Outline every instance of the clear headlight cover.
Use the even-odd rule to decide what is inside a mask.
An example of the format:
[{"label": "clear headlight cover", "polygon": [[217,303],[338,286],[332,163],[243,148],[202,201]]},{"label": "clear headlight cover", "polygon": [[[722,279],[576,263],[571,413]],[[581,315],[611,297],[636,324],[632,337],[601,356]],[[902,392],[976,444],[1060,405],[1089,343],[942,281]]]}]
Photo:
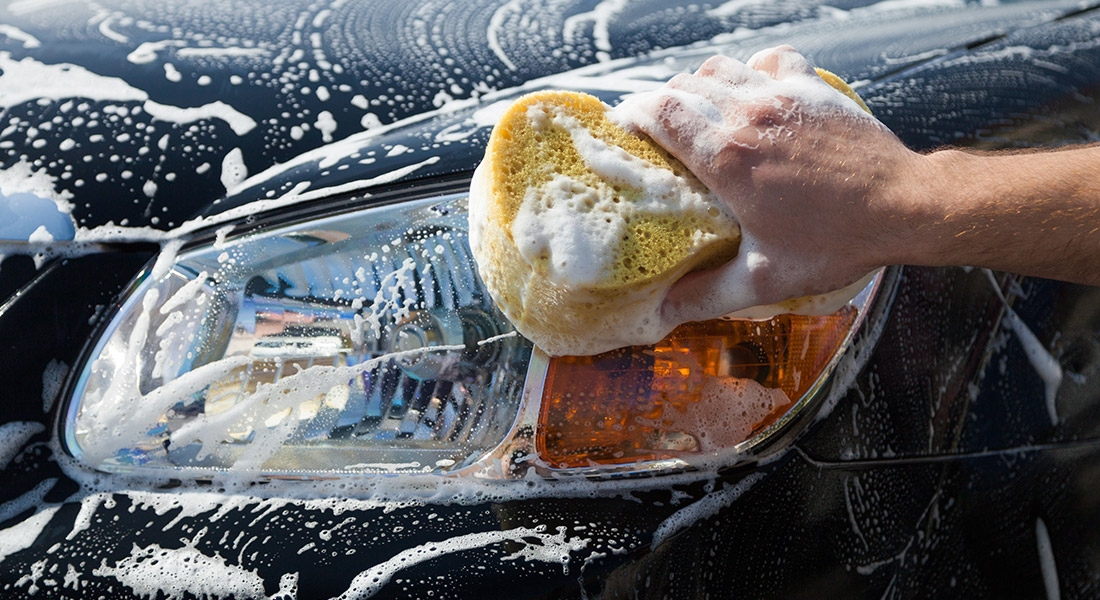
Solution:
[{"label": "clear headlight cover", "polygon": [[79,379],[64,431],[69,449],[89,465],[106,470],[163,467],[208,470],[230,469],[276,473],[434,471],[461,467],[501,442],[514,421],[530,354],[530,344],[516,335],[494,306],[476,276],[466,240],[464,200],[435,198],[335,216],[180,253],[167,275],[157,278],[144,274],[104,334]]},{"label": "clear headlight cover", "polygon": [[531,467],[545,475],[560,473],[650,472],[690,465],[695,458],[754,450],[806,407],[861,325],[881,276],[840,312],[822,317],[781,316],[767,321],[715,321],[684,325],[655,346],[627,348],[593,357],[547,357],[515,333],[482,286],[467,244],[466,196],[452,195],[370,207],[184,250],[155,276],[152,267],[140,276],[79,370],[62,422],[63,442],[71,453],[92,468],[107,471],[171,472],[201,476],[228,470],[270,477],[306,477],[361,473],[475,473],[480,477],[523,477]]}]

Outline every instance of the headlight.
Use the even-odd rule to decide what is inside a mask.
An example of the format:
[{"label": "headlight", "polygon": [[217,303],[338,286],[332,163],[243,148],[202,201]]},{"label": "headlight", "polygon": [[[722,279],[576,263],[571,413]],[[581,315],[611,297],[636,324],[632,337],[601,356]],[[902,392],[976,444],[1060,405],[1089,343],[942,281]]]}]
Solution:
[{"label": "headlight", "polygon": [[823,317],[782,316],[768,321],[715,321],[682,326],[656,346],[629,348],[594,357],[549,359],[517,334],[493,305],[476,273],[466,238],[466,196],[459,194],[371,207],[193,247],[149,267],[137,280],[81,366],[61,422],[65,447],[88,466],[105,471],[167,472],[200,476],[231,469],[265,477],[326,477],[341,473],[466,473],[505,478],[524,476],[531,467],[543,474],[649,471],[684,467],[697,458],[746,451],[771,436],[815,395],[862,321],[878,280],[839,313]]}]

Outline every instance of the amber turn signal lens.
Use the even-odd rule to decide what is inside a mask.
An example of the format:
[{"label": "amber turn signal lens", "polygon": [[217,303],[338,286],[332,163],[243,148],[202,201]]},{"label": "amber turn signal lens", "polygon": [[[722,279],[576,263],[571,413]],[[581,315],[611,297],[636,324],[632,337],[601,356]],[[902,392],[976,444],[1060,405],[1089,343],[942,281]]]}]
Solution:
[{"label": "amber turn signal lens", "polygon": [[828,316],[782,315],[766,321],[718,320],[682,325],[655,346],[631,347],[589,357],[556,357],[549,362],[536,445],[540,458],[555,468],[578,468],[659,460],[732,448],[781,418],[819,381],[844,342],[856,318],[857,310],[851,306]]}]

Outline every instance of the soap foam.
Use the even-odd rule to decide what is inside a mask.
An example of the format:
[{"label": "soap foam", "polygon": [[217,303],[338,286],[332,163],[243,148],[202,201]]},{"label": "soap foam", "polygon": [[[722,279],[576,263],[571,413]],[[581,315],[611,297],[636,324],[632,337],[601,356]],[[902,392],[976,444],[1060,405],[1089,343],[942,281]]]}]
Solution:
[{"label": "soap foam", "polygon": [[[457,536],[436,542],[429,542],[400,552],[390,559],[362,572],[354,578],[348,589],[337,598],[341,600],[363,599],[371,597],[390,581],[397,572],[423,562],[448,554],[509,542],[520,545],[521,549],[503,560],[513,560],[521,557],[527,560],[536,560],[562,563],[564,569],[570,558],[570,552],[581,550],[587,546],[589,540],[572,536],[567,537],[563,527],[555,534],[545,533],[545,525],[532,528],[522,527],[500,531],[488,531]],[[532,546],[532,540],[538,540],[538,547],[527,548]]]},{"label": "soap foam", "polygon": [[11,461],[15,458],[33,436],[44,431],[45,427],[41,423],[30,421],[16,421],[0,425],[0,469],[6,469]]},{"label": "soap foam", "polygon": [[232,596],[239,599],[265,599],[263,580],[255,570],[247,570],[228,563],[219,553],[209,556],[196,549],[195,544],[206,530],[196,535],[196,540],[185,540],[182,548],[165,548],[155,543],[145,547],[134,545],[129,556],[119,561],[113,567],[104,563],[92,571],[94,575],[102,577],[113,577],[137,594],[150,598],[163,596],[170,600],[180,600],[191,597],[215,597]]},{"label": "soap foam", "polygon": [[699,402],[691,405],[685,410],[666,410],[662,417],[662,425],[672,430],[680,431],[696,438],[701,453],[710,454],[732,447],[749,438],[754,429],[771,414],[781,407],[788,405],[791,401],[782,390],[763,386],[754,380],[730,377],[709,377],[703,384]]},{"label": "soap foam", "polygon": [[8,556],[30,547],[39,536],[58,510],[59,506],[51,506],[41,510],[32,516],[0,531],[0,564]]},{"label": "soap foam", "polygon": [[621,238],[626,227],[622,216],[607,210],[608,199],[602,198],[598,189],[564,175],[554,175],[551,180],[539,188],[528,191],[528,199],[523,202],[512,225],[512,234],[521,255],[531,265],[548,256],[547,264],[550,280],[565,285],[595,285],[607,278],[614,267],[614,255],[606,251],[604,238]]},{"label": "soap foam", "polygon": [[992,271],[984,269],[986,275],[1004,308],[1004,324],[1014,332],[1028,360],[1044,384],[1045,392],[1044,396],[1048,415],[1052,426],[1060,422],[1056,402],[1059,389],[1065,375],[1058,360],[1046,349],[1042,343],[1011,307]]}]

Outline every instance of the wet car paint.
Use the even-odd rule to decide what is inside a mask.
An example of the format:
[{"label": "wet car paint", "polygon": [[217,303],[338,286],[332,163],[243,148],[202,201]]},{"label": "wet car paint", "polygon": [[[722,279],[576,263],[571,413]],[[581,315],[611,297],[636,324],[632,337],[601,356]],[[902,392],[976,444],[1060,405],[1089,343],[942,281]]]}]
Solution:
[{"label": "wet car paint", "polygon": [[[761,464],[739,465],[715,475],[637,482],[595,481],[582,497],[510,499],[465,497],[460,501],[370,502],[368,483],[351,481],[332,499],[304,499],[292,481],[239,488],[222,484],[146,489],[118,477],[72,478],[79,470],[49,440],[65,371],[75,365],[82,345],[132,276],[156,253],[158,238],[150,234],[134,243],[108,239],[100,252],[54,260],[39,270],[24,256],[0,264],[0,283],[10,295],[0,311],[7,446],[0,511],[0,595],[8,597],[168,596],[189,587],[191,597],[366,597],[474,597],[505,592],[514,597],[1095,597],[1097,575],[1095,455],[1097,451],[1097,297],[1093,288],[1000,275],[1007,301],[1063,370],[1051,421],[1045,383],[1006,318],[1006,306],[981,270],[905,268],[878,306],[885,318],[846,358],[823,415],[785,449]],[[716,48],[737,56],[782,40],[807,49],[816,62],[857,83],[872,110],[914,148],[960,143],[991,147],[1094,140],[1100,118],[1090,109],[1099,82],[1095,10],[1052,21],[1033,5],[926,7],[910,17],[911,39],[900,38],[897,15],[850,12],[861,26],[842,27],[822,8],[782,4],[737,18],[760,33],[740,33],[704,47],[660,51],[652,61],[631,58],[527,86],[604,81],[619,69],[637,67],[642,73],[597,90],[608,100],[696,64]],[[89,228],[143,209],[129,225],[150,224],[157,208],[170,207],[162,226],[283,197],[270,213],[323,211],[334,202],[370,202],[381,195],[378,185],[400,194],[425,178],[463,180],[486,136],[484,106],[453,104],[422,120],[394,112],[386,118],[415,120],[406,127],[352,136],[328,146],[316,130],[280,154],[269,148],[241,153],[248,171],[264,176],[226,186],[213,174],[233,149],[247,147],[224,120],[203,123],[202,134],[228,140],[183,157],[165,149],[164,162],[181,160],[179,186],[158,184],[148,216],[139,200],[145,192],[121,177],[76,191],[76,223]],[[693,41],[680,31],[654,33],[657,21],[627,19],[634,7],[615,16],[608,39],[596,35],[596,13],[586,50],[501,83],[500,88],[585,63]],[[76,60],[76,42],[53,43],[29,24],[35,10],[14,21],[42,45],[14,47],[46,65]],[[114,43],[128,8],[90,14],[85,27]],[[116,48],[95,72],[114,77],[134,66]],[[20,121],[61,112],[57,107],[21,106]],[[712,28],[696,28],[706,39],[737,27],[719,17]],[[423,15],[445,15],[442,5],[423,3]],[[417,13],[411,5],[391,8],[403,20]],[[487,106],[512,94],[486,91]],[[479,50],[505,64],[486,39]],[[68,137],[36,149],[46,157]],[[199,106],[226,96],[210,95],[186,103]],[[141,39],[133,33],[124,47],[134,53]],[[154,61],[148,71],[163,78],[164,64]],[[201,157],[213,170],[193,174]],[[294,21],[312,26],[321,12]],[[13,139],[26,139],[26,126],[18,125]],[[171,10],[160,18],[190,22]]]}]

